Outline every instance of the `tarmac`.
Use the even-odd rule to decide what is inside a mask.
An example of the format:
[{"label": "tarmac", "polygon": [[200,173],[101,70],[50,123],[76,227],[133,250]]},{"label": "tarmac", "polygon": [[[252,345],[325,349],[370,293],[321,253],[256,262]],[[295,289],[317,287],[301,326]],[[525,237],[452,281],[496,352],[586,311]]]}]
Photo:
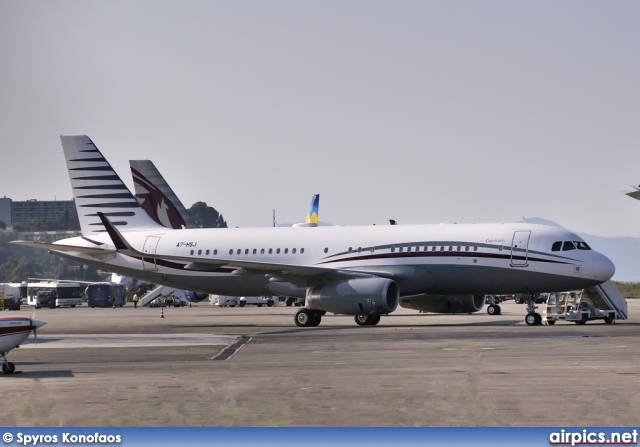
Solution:
[{"label": "tarmac", "polygon": [[[316,328],[298,328],[294,323],[295,306],[218,308],[203,302],[194,307],[172,308],[151,308],[87,308],[39,309],[36,317],[49,323],[38,331],[36,344],[33,337],[7,355],[20,373],[0,376],[1,395],[0,418],[3,426],[185,426],[381,426],[385,427],[448,426],[640,426],[640,300],[628,300],[630,319],[609,325],[601,321],[578,325],[559,321],[556,325],[528,326],[524,323],[525,306],[509,302],[501,304],[503,315],[489,316],[484,310],[476,314],[452,315],[424,314],[401,308],[372,327],[358,327],[352,317],[327,314]],[[30,307],[1,314],[31,316]]]}]

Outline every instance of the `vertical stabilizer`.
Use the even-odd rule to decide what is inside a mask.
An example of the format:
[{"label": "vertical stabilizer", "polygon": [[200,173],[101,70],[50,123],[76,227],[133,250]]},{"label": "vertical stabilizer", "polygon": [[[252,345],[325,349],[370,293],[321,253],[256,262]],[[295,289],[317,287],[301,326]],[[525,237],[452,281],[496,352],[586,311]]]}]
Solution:
[{"label": "vertical stabilizer", "polygon": [[61,136],[62,143],[82,233],[85,236],[106,232],[97,212],[101,212],[123,231],[159,228],[157,224],[148,216],[114,170],[88,136],[84,135],[75,136]]},{"label": "vertical stabilizer", "polygon": [[319,193],[312,196],[310,208],[307,215],[304,223],[299,223],[293,224],[293,227],[314,227],[318,226],[319,201]]},{"label": "vertical stabilizer", "polygon": [[168,228],[178,229],[185,228],[198,228],[195,222],[179,199],[155,166],[150,160],[130,160],[131,171],[134,183],[136,197],[145,211],[154,221]]},{"label": "vertical stabilizer", "polygon": [[309,211],[305,220],[305,223],[318,224],[319,202],[319,194],[315,194],[312,198],[311,205]]}]

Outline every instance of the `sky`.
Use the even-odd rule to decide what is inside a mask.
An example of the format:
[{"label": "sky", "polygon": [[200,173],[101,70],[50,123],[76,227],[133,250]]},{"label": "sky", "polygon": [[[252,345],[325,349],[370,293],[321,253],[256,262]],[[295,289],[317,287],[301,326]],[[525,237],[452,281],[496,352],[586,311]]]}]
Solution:
[{"label": "sky", "polygon": [[129,159],[151,159],[186,206],[202,200],[222,213],[230,227],[271,226],[273,209],[279,222],[302,222],[313,194],[320,193],[320,221],[346,225],[386,224],[390,218],[401,224],[456,222],[512,222],[538,216],[579,232],[603,236],[640,236],[640,203],[624,195],[640,178],[640,1],[376,1],[229,1],[203,0],[17,1],[0,0],[0,148],[2,171],[0,195],[17,200],[69,200],[73,198],[58,135],[88,134],[132,190]]}]

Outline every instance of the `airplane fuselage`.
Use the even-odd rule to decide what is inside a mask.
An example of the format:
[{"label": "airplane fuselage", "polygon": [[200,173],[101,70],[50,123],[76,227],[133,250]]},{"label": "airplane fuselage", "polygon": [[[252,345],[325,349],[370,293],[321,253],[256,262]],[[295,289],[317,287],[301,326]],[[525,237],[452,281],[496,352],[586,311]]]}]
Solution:
[{"label": "airplane fuselage", "polygon": [[[398,284],[401,296],[424,294],[487,294],[532,293],[583,288],[604,282],[613,275],[614,266],[606,257],[591,249],[551,250],[555,242],[583,242],[576,234],[561,228],[530,224],[442,224],[427,225],[284,228],[152,230],[129,232],[121,228],[129,244],[145,256],[133,256],[116,253],[93,255],[74,253],[67,256],[96,267],[160,284],[222,295],[277,295],[277,283],[287,283],[287,266],[320,268],[390,278]],[[58,243],[70,245],[114,247],[107,233],[85,238],[66,239]],[[303,296],[306,283],[298,276],[286,294]],[[265,269],[262,264],[283,266],[281,275],[276,268]]]}]

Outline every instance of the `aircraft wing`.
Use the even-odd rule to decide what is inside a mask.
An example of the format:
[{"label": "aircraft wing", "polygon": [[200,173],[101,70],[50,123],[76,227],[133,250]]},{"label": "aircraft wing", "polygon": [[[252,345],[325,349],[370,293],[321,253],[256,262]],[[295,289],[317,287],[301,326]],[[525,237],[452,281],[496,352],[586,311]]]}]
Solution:
[{"label": "aircraft wing", "polygon": [[88,254],[106,254],[115,253],[117,250],[110,248],[86,247],[71,245],[56,244],[37,242],[33,241],[15,240],[8,243],[19,245],[54,251],[83,253]]}]

